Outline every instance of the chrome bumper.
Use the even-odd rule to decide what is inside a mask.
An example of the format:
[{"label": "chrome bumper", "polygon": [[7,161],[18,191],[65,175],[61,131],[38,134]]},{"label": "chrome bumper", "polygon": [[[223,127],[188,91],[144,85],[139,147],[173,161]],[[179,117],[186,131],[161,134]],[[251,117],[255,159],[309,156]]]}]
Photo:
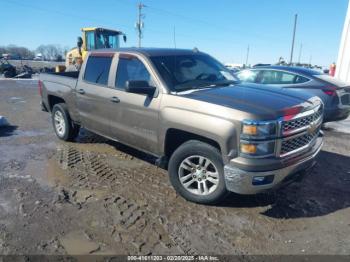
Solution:
[{"label": "chrome bumper", "polygon": [[[224,171],[226,187],[228,191],[234,192],[240,194],[255,194],[277,187],[283,183],[289,175],[296,175],[296,173],[300,172],[309,168],[314,164],[315,158],[321,149],[323,144],[323,140],[322,137],[318,137],[312,149],[313,153],[304,159],[300,160],[295,163],[283,168],[275,170],[260,172],[249,172],[235,167],[231,164],[224,165]],[[273,175],[272,181],[266,184],[260,185],[253,185],[253,179],[260,178],[269,177],[269,181]]]}]

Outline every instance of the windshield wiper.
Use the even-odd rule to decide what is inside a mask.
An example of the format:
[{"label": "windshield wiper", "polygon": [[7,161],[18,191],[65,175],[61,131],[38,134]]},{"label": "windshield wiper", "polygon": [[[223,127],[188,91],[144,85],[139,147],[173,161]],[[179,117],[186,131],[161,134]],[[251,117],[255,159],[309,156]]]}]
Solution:
[{"label": "windshield wiper", "polygon": [[229,85],[237,83],[238,82],[233,80],[230,80],[226,81],[218,82],[203,84],[205,85],[200,85],[197,87],[194,88],[196,89],[201,88],[218,87],[222,87],[229,86]]},{"label": "windshield wiper", "polygon": [[230,80],[224,80],[226,81],[214,82],[205,82],[201,81],[201,83],[196,84],[192,82],[193,81],[187,83],[182,86],[181,85],[177,86],[177,89],[175,86],[176,92],[188,91],[186,90],[192,90],[206,88],[223,87],[228,86],[232,84],[238,83],[238,81]]}]

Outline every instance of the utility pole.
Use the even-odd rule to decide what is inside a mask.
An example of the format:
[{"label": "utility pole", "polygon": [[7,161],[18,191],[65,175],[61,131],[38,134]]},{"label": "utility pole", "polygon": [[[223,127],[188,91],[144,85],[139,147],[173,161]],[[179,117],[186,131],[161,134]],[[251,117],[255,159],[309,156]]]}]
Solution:
[{"label": "utility pole", "polygon": [[173,36],[174,46],[176,50],[176,30],[174,25],[173,30]]},{"label": "utility pole", "polygon": [[246,61],[245,64],[247,68],[248,65],[248,61],[250,48],[248,44],[246,57]]},{"label": "utility pole", "polygon": [[295,13],[294,26],[293,33],[292,44],[290,58],[290,62],[288,63],[292,64],[293,60],[293,55],[294,47],[295,37],[296,31],[297,19],[298,15],[296,14]]},{"label": "utility pole", "polygon": [[303,46],[301,42],[300,47],[298,61],[299,65],[301,61],[302,48]]},{"label": "utility pole", "polygon": [[144,25],[142,19],[146,17],[145,16],[142,12],[142,8],[146,7],[146,5],[145,5],[140,2],[138,5],[138,21],[136,23],[136,28],[138,35],[138,47],[141,47],[141,39],[143,36],[142,29],[143,31]]},{"label": "utility pole", "polygon": [[311,65],[312,59],[312,55],[310,55],[309,62],[310,67]]}]

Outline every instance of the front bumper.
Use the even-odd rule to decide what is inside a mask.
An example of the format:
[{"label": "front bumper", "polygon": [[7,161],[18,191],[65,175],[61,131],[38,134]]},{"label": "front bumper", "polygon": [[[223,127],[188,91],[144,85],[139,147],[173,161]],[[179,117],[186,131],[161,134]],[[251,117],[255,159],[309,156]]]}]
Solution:
[{"label": "front bumper", "polygon": [[[275,188],[283,184],[287,181],[290,181],[292,176],[296,176],[298,173],[308,169],[315,164],[315,158],[321,149],[323,144],[323,140],[322,137],[318,137],[316,141],[310,150],[312,154],[308,154],[306,157],[279,169],[268,171],[261,171],[257,172],[251,171],[247,171],[236,167],[230,163],[224,166],[224,173],[226,186],[227,190],[235,193],[242,194],[255,194],[271,189]],[[259,185],[254,184],[254,178],[264,179],[265,178],[268,183]]]}]

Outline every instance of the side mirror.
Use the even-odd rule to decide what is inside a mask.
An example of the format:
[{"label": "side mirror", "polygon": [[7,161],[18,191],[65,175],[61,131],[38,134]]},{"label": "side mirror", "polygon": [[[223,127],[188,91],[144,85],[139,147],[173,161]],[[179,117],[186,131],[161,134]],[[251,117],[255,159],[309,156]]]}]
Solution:
[{"label": "side mirror", "polygon": [[80,37],[78,37],[77,40],[77,47],[80,48],[82,47],[83,43],[83,39]]},{"label": "side mirror", "polygon": [[77,44],[78,50],[80,55],[82,55],[81,48],[83,44],[83,39],[80,37],[78,37],[77,40]]},{"label": "side mirror", "polygon": [[123,40],[126,44],[127,40],[127,37],[124,33],[123,35]]},{"label": "side mirror", "polygon": [[125,89],[127,92],[141,94],[150,95],[150,96],[154,94],[156,89],[156,87],[150,86],[147,81],[133,80],[135,81],[127,81],[126,84],[126,89]]}]

